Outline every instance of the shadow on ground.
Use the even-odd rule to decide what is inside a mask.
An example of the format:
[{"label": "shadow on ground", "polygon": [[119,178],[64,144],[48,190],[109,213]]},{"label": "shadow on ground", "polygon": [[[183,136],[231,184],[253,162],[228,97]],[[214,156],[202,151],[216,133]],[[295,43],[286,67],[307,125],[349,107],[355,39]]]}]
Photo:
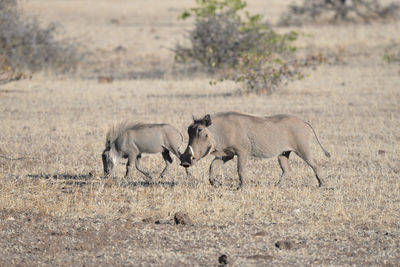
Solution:
[{"label": "shadow on ground", "polygon": [[[96,178],[91,175],[81,175],[67,174],[32,174],[26,175],[30,178],[35,179],[49,179],[58,180],[62,183],[68,185],[84,186],[91,184],[98,184],[103,182],[108,183],[107,179]],[[117,185],[123,187],[131,188],[142,187],[173,187],[179,184],[173,181],[134,181],[122,180],[118,181],[117,182],[115,178],[112,182],[113,185]]]},{"label": "shadow on ground", "polygon": [[147,98],[160,98],[167,99],[165,98],[175,99],[173,98],[180,99],[189,99],[196,98],[194,99],[211,98],[216,98],[220,97],[223,98],[236,96],[240,95],[240,94],[240,91],[232,92],[212,93],[196,93],[166,94],[151,94],[147,95]]}]

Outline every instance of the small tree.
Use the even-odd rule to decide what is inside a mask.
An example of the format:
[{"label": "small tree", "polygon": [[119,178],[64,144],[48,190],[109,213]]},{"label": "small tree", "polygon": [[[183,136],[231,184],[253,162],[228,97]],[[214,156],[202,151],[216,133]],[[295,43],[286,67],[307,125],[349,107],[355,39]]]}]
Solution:
[{"label": "small tree", "polygon": [[378,0],[304,0],[301,5],[292,4],[287,12],[282,15],[279,24],[283,26],[295,25],[298,26],[305,24],[322,21],[335,22],[358,22],[356,21],[368,22],[381,19],[399,19],[400,4],[392,3],[387,6],[383,7],[379,4]]},{"label": "small tree", "polygon": [[193,30],[189,31],[188,36],[191,46],[187,47],[178,44],[175,48],[175,58],[177,62],[185,62],[192,61],[200,63],[208,72],[216,74],[222,79],[229,79],[239,82],[244,82],[248,91],[271,93],[275,91],[283,79],[293,77],[294,72],[287,72],[289,63],[295,49],[292,43],[297,37],[297,33],[293,32],[281,35],[272,30],[268,24],[262,21],[262,15],[251,15],[244,10],[247,2],[240,0],[196,0],[197,7],[186,10],[181,16],[182,20],[194,15],[195,19],[195,25]]}]

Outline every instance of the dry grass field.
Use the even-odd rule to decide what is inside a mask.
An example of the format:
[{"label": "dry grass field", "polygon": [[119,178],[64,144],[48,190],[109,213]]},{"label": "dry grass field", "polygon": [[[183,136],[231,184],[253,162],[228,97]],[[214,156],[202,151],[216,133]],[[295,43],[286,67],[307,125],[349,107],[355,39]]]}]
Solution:
[{"label": "dry grass field", "polygon": [[[319,25],[300,28],[306,35],[297,42],[301,53],[321,52],[336,55],[340,60],[306,70],[306,79],[293,82],[272,96],[240,95],[234,94],[240,85],[226,82],[211,86],[208,77],[200,75],[190,77],[174,72],[172,48],[190,26],[190,21],[176,21],[181,10],[192,5],[192,1],[133,1],[123,0],[77,1],[36,0],[19,2],[27,16],[38,16],[42,23],[57,21],[64,26],[61,36],[79,40],[91,54],[84,58],[78,73],[71,77],[33,74],[33,78],[0,86],[0,265],[91,265],[218,265],[218,256],[226,254],[232,266],[295,265],[377,265],[397,266],[400,259],[400,65],[386,63],[382,60],[385,47],[400,43],[400,22],[360,25]],[[131,120],[139,122],[170,123],[180,129],[187,141],[186,130],[193,116],[229,110],[262,115],[285,113],[297,115],[313,125],[322,144],[333,156],[327,159],[315,141],[311,147],[324,175],[326,187],[318,188],[312,170],[294,154],[290,158],[292,173],[281,187],[274,186],[281,172],[276,159],[251,159],[245,190],[234,190],[238,182],[235,160],[224,166],[223,185],[216,189],[208,184],[208,167],[213,157],[209,156],[192,167],[193,177],[187,178],[176,158],[165,178],[150,183],[137,171],[131,180],[124,180],[125,161],[117,167],[118,177],[103,179],[101,157],[107,129],[116,122]],[[272,1],[250,0],[249,11],[259,11],[274,23],[290,1]],[[161,155],[146,155],[142,164],[154,174],[160,173],[164,164]],[[176,212],[186,212],[193,222],[188,225],[175,225],[173,218]],[[100,84],[96,78],[101,75],[111,75],[116,79],[111,83]],[[286,245],[277,246],[277,241],[287,241]]]}]

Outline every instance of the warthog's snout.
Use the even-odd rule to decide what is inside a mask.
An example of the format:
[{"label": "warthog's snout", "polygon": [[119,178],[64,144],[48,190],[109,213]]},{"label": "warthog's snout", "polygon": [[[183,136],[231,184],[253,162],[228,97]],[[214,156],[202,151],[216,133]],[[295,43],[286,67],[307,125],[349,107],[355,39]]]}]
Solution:
[{"label": "warthog's snout", "polygon": [[186,168],[190,167],[192,165],[190,163],[186,162],[181,162],[181,164],[180,165]]},{"label": "warthog's snout", "polygon": [[191,145],[188,145],[188,146],[185,151],[180,157],[181,164],[180,165],[186,168],[190,167],[193,163],[195,161],[194,156],[194,154],[193,149]]},{"label": "warthog's snout", "polygon": [[180,158],[181,163],[179,164],[183,167],[187,168],[191,166],[193,162],[192,160],[192,156],[189,154],[182,154]]}]

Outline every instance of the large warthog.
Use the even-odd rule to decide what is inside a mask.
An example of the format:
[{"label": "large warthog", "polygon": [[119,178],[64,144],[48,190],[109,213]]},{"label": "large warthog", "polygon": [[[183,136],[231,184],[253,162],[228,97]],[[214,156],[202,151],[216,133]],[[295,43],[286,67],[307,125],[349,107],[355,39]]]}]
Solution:
[{"label": "large warthog", "polygon": [[126,178],[131,175],[133,164],[135,164],[137,170],[139,171],[147,177],[151,179],[151,175],[141,165],[142,154],[146,153],[150,154],[161,153],[165,162],[165,167],[159,177],[163,177],[169,166],[173,161],[169,152],[171,152],[179,158],[181,155],[179,148],[182,144],[183,138],[179,130],[168,124],[138,124],[128,123],[124,122],[110,129],[107,134],[106,139],[105,149],[102,154],[102,158],[105,176],[106,175],[110,174],[117,165],[121,158],[126,158],[128,159],[126,167]]},{"label": "large warthog", "polygon": [[322,146],[318,139],[314,130],[310,124],[294,116],[288,115],[277,115],[269,117],[260,117],[232,112],[227,112],[208,115],[201,119],[196,119],[188,128],[189,139],[187,148],[181,158],[181,165],[186,168],[192,165],[198,160],[210,154],[216,156],[209,167],[209,180],[212,185],[221,184],[217,179],[220,174],[220,168],[223,164],[237,156],[237,169],[239,177],[239,189],[242,185],[246,172],[246,166],[249,156],[264,158],[268,158],[277,156],[282,171],[282,175],[279,180],[278,185],[281,181],[282,177],[286,177],[290,169],[288,160],[291,152],[294,152],[304,160],[313,170],[320,186],[323,184],[317,165],[310,152],[309,140],[311,135],[314,134],[315,138],[327,157],[331,156]]}]

